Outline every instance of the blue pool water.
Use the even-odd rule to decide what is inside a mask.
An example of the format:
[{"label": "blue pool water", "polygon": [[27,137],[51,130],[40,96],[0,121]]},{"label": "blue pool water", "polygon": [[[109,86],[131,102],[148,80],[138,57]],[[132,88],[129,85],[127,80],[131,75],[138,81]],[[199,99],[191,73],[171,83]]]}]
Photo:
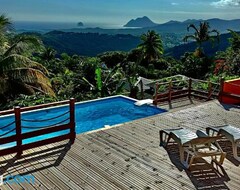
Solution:
[{"label": "blue pool water", "polygon": [[[102,128],[106,125],[113,125],[122,123],[158,114],[165,112],[165,110],[152,106],[147,105],[139,106],[134,105],[135,101],[131,99],[122,96],[114,97],[87,102],[81,103],[76,103],[75,108],[76,130],[77,134],[98,129]],[[36,122],[36,121],[55,117],[64,113],[70,109],[66,106],[44,109],[36,111],[32,111],[27,113],[22,113],[22,126],[31,127],[31,129],[27,128],[22,128],[22,133],[37,130],[37,127],[48,126],[53,125],[57,123],[67,119],[69,117],[69,113],[63,116],[49,121],[41,122]],[[29,139],[24,140],[23,143],[33,142],[33,141],[52,137],[67,133],[69,131],[67,130],[59,132],[50,134],[36,137]],[[0,117],[0,128],[8,124],[14,120],[14,116],[7,116],[3,117]],[[0,136],[5,133],[11,129],[15,128],[14,123],[12,125],[0,131]],[[11,133],[5,136],[10,136],[16,133],[14,131]],[[35,120],[35,122],[28,121],[30,120]],[[68,119],[65,123],[69,123]]]}]

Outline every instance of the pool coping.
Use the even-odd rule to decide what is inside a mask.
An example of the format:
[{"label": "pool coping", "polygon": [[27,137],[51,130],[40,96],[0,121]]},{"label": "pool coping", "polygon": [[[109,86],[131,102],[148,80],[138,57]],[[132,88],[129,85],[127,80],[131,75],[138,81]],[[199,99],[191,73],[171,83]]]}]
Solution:
[{"label": "pool coping", "polygon": [[[98,101],[100,100],[104,100],[114,98],[120,97],[135,101],[136,103],[138,100],[133,98],[122,95],[115,95],[113,96],[112,96],[100,98],[89,100],[82,101],[78,102],[75,103],[75,106],[81,104],[92,102]],[[43,108],[32,110],[22,112],[22,114],[28,113],[31,112],[35,112],[39,111],[46,110],[54,108],[59,108],[68,106],[68,104],[63,104],[65,105],[60,105],[54,106]],[[5,117],[13,116],[14,114],[13,112],[12,114],[0,115],[0,118]]]}]

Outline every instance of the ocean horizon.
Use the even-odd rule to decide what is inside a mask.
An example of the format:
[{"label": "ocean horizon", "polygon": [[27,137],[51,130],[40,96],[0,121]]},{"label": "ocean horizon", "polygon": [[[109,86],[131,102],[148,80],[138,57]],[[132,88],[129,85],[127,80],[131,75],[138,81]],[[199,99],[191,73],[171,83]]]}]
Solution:
[{"label": "ocean horizon", "polygon": [[15,21],[14,23],[13,21],[13,26],[16,31],[23,31],[21,30],[28,31],[38,31],[45,32],[53,30],[60,30],[78,28],[83,28],[81,29],[88,28],[95,28],[97,27],[105,29],[118,29],[125,28],[121,25],[105,23],[84,23],[83,22],[84,26],[79,27],[77,22],[45,22],[47,21],[42,22],[34,21]]}]

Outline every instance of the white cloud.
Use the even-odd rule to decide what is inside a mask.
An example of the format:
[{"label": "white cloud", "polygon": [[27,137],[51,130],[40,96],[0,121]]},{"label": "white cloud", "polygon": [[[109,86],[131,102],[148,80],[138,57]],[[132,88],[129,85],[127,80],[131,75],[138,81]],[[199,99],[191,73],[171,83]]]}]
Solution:
[{"label": "white cloud", "polygon": [[223,7],[232,6],[230,7],[240,6],[240,0],[218,0],[220,1],[212,2],[211,4],[212,6],[219,7]]},{"label": "white cloud", "polygon": [[175,6],[180,4],[178,3],[173,2],[172,1],[171,5]]}]

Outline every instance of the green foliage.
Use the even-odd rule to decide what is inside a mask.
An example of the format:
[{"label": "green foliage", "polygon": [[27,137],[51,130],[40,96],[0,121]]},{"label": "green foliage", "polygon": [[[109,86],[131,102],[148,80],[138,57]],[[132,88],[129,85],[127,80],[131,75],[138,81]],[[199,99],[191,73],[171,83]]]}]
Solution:
[{"label": "green foliage", "polygon": [[22,94],[17,97],[13,100],[4,105],[0,105],[0,109],[11,109],[16,106],[25,107],[38,105],[43,104],[54,102],[58,101],[59,100],[51,96],[41,94],[41,93],[38,92],[33,95],[29,96],[30,95],[24,95]]},{"label": "green foliage", "polygon": [[201,57],[197,56],[193,53],[186,52],[181,58],[181,65],[177,65],[174,67],[178,67],[175,69],[178,69],[180,73],[189,77],[201,79],[204,79],[206,75],[209,71],[209,69],[211,66],[213,62],[212,58],[205,57]]},{"label": "green foliage", "polygon": [[102,88],[102,83],[101,72],[101,68],[98,67],[95,71],[96,77],[97,88],[100,92]]},{"label": "green foliage", "polygon": [[217,56],[216,54],[215,68],[214,73],[215,75],[219,75],[223,77],[231,76],[240,75],[240,34],[237,33],[231,30],[229,30],[231,35],[231,37],[229,40],[230,43],[230,47],[224,52],[218,52]]},{"label": "green foliage", "polygon": [[108,68],[112,68],[118,64],[123,62],[127,57],[127,53],[125,52],[116,51],[112,52],[106,52],[98,55],[97,57],[99,57],[102,63],[103,62]]},{"label": "green foliage", "polygon": [[237,32],[230,30],[229,30],[231,34],[231,38],[229,39],[231,46],[230,47],[233,51],[237,51],[240,50],[240,34],[237,33]]}]

